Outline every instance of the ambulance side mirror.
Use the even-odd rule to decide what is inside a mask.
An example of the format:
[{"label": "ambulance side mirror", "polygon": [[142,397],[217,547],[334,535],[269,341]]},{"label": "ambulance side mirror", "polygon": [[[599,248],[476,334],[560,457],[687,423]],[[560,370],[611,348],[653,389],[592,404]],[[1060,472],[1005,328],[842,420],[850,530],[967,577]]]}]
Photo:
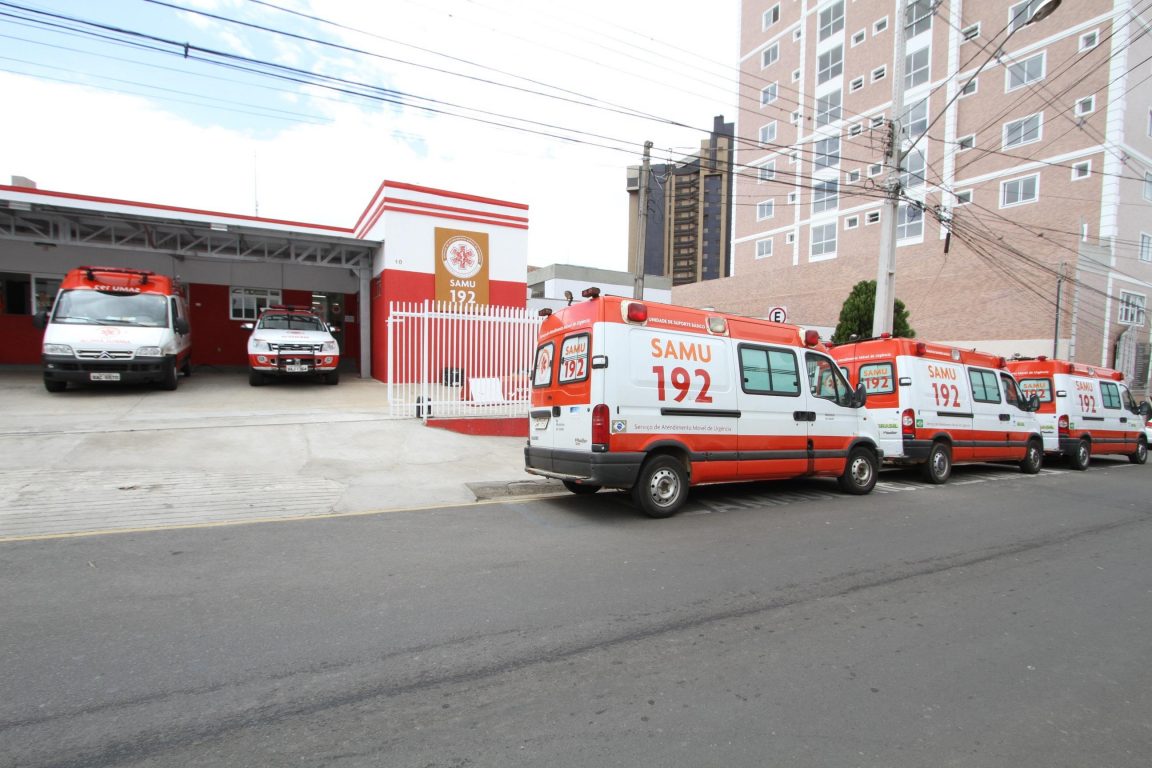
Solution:
[{"label": "ambulance side mirror", "polygon": [[1138,412],[1145,421],[1148,421],[1152,416],[1152,403],[1145,401],[1138,406]]},{"label": "ambulance side mirror", "polygon": [[867,391],[863,383],[859,383],[853,394],[852,407],[857,408],[863,407],[865,405],[867,398]]},{"label": "ambulance side mirror", "polygon": [[1040,405],[1039,394],[1033,393],[1028,396],[1024,403],[1026,412],[1038,412]]},{"label": "ambulance side mirror", "polygon": [[48,310],[42,310],[34,315],[33,320],[33,324],[36,329],[42,330],[46,328],[48,324]]},{"label": "ambulance side mirror", "polygon": [[189,333],[190,327],[188,321],[184,318],[176,318],[174,322],[174,328],[175,332],[181,335],[185,335]]}]

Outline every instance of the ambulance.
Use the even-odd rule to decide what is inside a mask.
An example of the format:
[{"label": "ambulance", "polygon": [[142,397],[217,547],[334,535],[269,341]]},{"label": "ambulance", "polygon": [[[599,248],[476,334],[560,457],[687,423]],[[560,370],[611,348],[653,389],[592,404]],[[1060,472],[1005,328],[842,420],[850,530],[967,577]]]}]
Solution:
[{"label": "ambulance", "polygon": [[1041,470],[1044,448],[1041,426],[1035,412],[1037,401],[1025,397],[1003,358],[972,350],[885,335],[877,338],[837,345],[830,351],[851,381],[855,381],[867,391],[867,406],[876,420],[880,445],[886,461],[898,465],[918,465],[926,481],[940,485],[949,479],[954,463],[1017,461],[1022,472],[1033,475]]},{"label": "ambulance", "polygon": [[1148,445],[1145,425],[1152,407],[1146,402],[1137,406],[1119,371],[1044,357],[1008,361],[1008,366],[1017,377],[1024,392],[1037,395],[1040,403],[1039,412],[1047,452],[1064,456],[1076,470],[1087,470],[1092,455],[1123,454],[1135,465],[1147,462]]},{"label": "ambulance", "polygon": [[313,308],[306,306],[275,305],[263,309],[256,324],[244,323],[241,327],[252,332],[247,343],[250,386],[262,386],[268,377],[317,378],[330,385],[339,384],[339,346],[329,326]]},{"label": "ambulance", "polygon": [[44,330],[42,354],[44,388],[53,393],[64,391],[69,383],[106,382],[131,383],[153,383],[165,390],[176,390],[179,371],[190,376],[192,347],[187,304],[182,285],[175,279],[144,270],[113,267],[84,266],[71,270],[63,279],[52,309],[39,313],[35,319],[36,326]]},{"label": "ambulance", "polygon": [[595,287],[581,294],[587,299],[547,315],[540,328],[534,362],[528,442],[524,453],[527,472],[561,480],[573,494],[594,493],[602,488],[630,489],[633,500],[651,518],[672,516],[686,501],[689,486],[709,483],[793,478],[808,476],[837,478],[844,492],[866,495],[874,487],[881,457],[872,420],[864,406],[864,389],[855,392],[823,348],[815,331],[803,332],[795,326],[677,306],[604,295]]}]

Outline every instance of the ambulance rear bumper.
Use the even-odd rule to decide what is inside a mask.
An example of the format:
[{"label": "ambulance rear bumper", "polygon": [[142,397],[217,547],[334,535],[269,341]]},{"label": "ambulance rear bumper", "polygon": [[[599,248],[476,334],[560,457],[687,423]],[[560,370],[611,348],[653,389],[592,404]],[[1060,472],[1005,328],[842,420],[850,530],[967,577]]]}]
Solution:
[{"label": "ambulance rear bumper", "polygon": [[933,444],[933,440],[921,439],[913,439],[905,438],[902,443],[903,451],[903,459],[907,462],[925,462],[928,458]]},{"label": "ambulance rear bumper", "polygon": [[571,451],[525,446],[525,468],[527,472],[541,476],[564,480],[579,481],[588,484],[614,488],[630,488],[635,482],[645,457],[644,453],[594,453],[582,451]]}]

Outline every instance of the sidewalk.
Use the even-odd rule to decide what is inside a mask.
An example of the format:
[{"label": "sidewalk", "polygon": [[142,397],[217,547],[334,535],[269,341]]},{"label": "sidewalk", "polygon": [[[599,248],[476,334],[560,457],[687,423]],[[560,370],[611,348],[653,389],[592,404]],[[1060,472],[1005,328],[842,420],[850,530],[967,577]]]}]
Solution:
[{"label": "sidewalk", "polygon": [[165,392],[145,387],[72,389],[58,395],[46,392],[36,371],[0,371],[0,539],[99,530],[117,530],[338,514],[354,514],[468,503],[503,496],[564,492],[561,485],[529,476],[523,469],[523,438],[470,436],[425,426],[417,419],[388,417],[384,383],[347,376],[336,387],[300,381],[250,388],[245,374],[198,369],[192,378],[181,378],[178,391]]}]

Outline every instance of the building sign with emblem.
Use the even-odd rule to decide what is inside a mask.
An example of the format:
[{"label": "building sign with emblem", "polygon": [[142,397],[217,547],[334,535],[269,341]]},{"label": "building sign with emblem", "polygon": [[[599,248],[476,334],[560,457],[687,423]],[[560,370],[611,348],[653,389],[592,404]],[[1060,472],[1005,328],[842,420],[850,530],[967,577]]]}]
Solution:
[{"label": "building sign with emblem", "polygon": [[436,268],[436,300],[460,304],[489,304],[489,274],[488,233],[441,228],[435,228]]}]

